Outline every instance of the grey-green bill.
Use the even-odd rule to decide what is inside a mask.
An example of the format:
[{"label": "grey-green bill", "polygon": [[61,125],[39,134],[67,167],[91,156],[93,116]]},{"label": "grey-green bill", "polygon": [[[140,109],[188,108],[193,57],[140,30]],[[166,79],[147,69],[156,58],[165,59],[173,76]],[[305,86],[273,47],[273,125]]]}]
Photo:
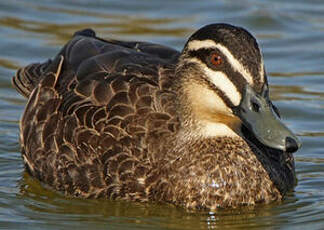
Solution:
[{"label": "grey-green bill", "polygon": [[268,87],[266,83],[260,95],[251,87],[248,84],[245,89],[244,94],[240,103],[235,109],[234,107],[234,112],[242,121],[246,128],[248,128],[261,143],[269,147],[281,150],[287,152],[295,152],[301,147],[301,143],[294,133],[284,125],[274,110],[274,108],[269,98]]}]

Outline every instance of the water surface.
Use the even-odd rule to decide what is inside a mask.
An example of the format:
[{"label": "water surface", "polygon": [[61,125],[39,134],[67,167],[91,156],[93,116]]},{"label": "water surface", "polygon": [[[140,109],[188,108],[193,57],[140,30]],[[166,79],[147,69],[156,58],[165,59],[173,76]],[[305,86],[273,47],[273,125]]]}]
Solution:
[{"label": "water surface", "polygon": [[[323,229],[324,223],[324,86],[324,2],[320,0],[290,0],[286,1],[272,0],[244,0],[240,1],[228,0],[213,1],[165,0],[126,0],[122,1],[116,0],[11,0],[0,2],[0,229],[193,229],[298,229],[302,228]],[[216,22],[227,22],[245,27],[257,37],[264,53],[265,62],[271,88],[271,96],[281,111],[285,121],[300,137],[303,142],[303,148],[295,154],[298,185],[292,193],[281,203],[213,212],[191,212],[173,206],[161,204],[144,204],[99,200],[86,200],[66,198],[45,188],[25,173],[20,155],[18,138],[19,134],[18,122],[26,102],[11,86],[10,80],[18,68],[33,62],[40,62],[54,56],[75,31],[88,27],[94,28],[99,36],[128,40],[132,39],[151,41],[171,46],[180,50],[190,34],[203,25]]]}]

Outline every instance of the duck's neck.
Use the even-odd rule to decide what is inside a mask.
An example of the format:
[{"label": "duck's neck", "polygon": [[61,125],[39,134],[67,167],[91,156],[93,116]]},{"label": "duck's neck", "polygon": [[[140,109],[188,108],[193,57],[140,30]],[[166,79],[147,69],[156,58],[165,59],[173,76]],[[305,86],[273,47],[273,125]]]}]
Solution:
[{"label": "duck's neck", "polygon": [[241,121],[232,115],[230,110],[216,93],[210,89],[204,86],[204,83],[199,81],[200,78],[195,78],[194,69],[190,71],[187,69],[181,72],[178,72],[175,92],[177,93],[177,110],[181,125],[181,129],[179,134],[187,139],[198,139],[216,137],[240,137],[241,135],[240,131],[241,125]]}]

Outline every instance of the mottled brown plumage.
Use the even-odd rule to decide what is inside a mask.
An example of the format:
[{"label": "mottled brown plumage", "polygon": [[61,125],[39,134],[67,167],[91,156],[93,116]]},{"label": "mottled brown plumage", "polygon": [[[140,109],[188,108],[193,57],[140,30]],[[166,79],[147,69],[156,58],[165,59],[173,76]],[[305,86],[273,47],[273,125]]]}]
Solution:
[{"label": "mottled brown plumage", "polygon": [[[13,80],[14,85],[20,93],[28,98],[28,103],[20,124],[22,153],[27,170],[34,176],[51,187],[68,195],[89,198],[105,198],[138,201],[162,201],[190,208],[210,208],[256,204],[260,202],[269,202],[281,199],[284,194],[293,187],[295,182],[294,163],[291,154],[280,152],[262,145],[246,130],[236,137],[228,136],[204,137],[195,133],[191,115],[192,108],[187,104],[184,92],[192,90],[183,86],[191,83],[188,76],[199,70],[195,66],[187,68],[187,64],[179,52],[164,46],[141,42],[126,42],[98,39],[92,30],[85,30],[75,34],[54,59],[41,64],[32,64],[19,70]],[[204,85],[198,77],[192,81]]]}]

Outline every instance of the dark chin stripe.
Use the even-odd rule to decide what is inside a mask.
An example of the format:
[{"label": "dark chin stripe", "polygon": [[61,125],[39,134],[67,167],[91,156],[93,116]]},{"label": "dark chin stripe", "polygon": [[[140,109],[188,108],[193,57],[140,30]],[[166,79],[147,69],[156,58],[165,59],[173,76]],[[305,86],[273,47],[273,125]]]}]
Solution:
[{"label": "dark chin stripe", "polygon": [[228,78],[235,86],[241,94],[245,91],[244,90],[245,85],[250,84],[247,81],[240,72],[235,71],[231,65],[227,64],[228,66],[223,69],[223,71]]},{"label": "dark chin stripe", "polygon": [[232,108],[236,106],[231,102],[231,101],[227,95],[226,97],[226,94],[220,89],[208,80],[204,78],[203,79],[203,80],[206,84],[210,90],[214,91],[223,101],[226,105],[227,107]]},{"label": "dark chin stripe", "polygon": [[[219,71],[223,72],[234,85],[238,90],[241,94],[244,90],[244,86],[249,83],[247,81],[241,73],[236,71],[229,62],[227,57],[220,51],[214,48],[204,49],[203,47],[202,49],[189,51],[189,56],[192,57],[198,58],[201,62],[206,64],[207,67],[215,71]],[[223,61],[221,65],[216,67],[210,63],[209,59],[208,59],[211,53],[216,53],[222,57]]]}]

